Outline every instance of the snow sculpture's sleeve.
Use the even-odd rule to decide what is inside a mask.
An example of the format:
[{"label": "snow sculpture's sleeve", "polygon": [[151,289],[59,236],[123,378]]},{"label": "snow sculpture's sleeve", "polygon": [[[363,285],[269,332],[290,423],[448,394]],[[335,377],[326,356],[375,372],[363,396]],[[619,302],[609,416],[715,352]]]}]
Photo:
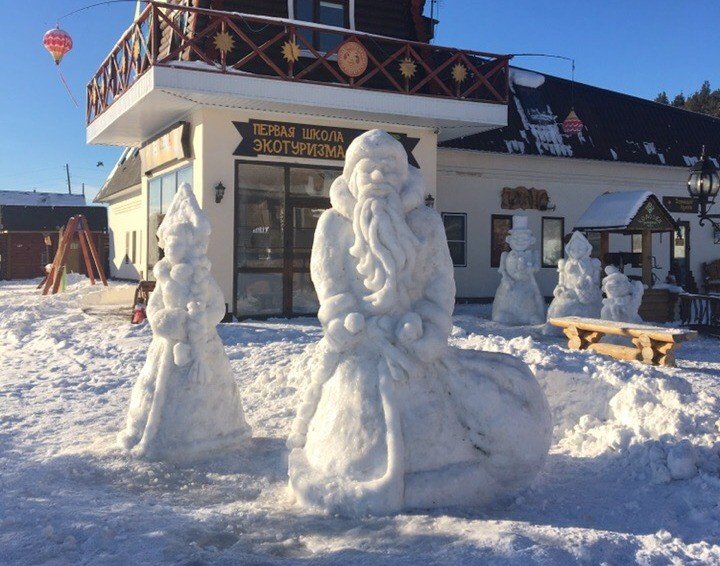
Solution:
[{"label": "snow sculpture's sleeve", "polygon": [[448,246],[442,221],[438,214],[423,207],[412,223],[415,232],[420,233],[427,247],[427,255],[422,254],[426,260],[427,276],[423,275],[427,283],[421,298],[413,304],[412,310],[421,317],[423,325],[422,337],[409,346],[417,357],[426,362],[434,361],[442,352],[452,328],[452,316],[455,300],[454,269]]},{"label": "snow sculpture's sleeve", "polygon": [[347,273],[348,267],[346,262],[353,239],[352,228],[348,220],[335,210],[331,209],[324,212],[319,221],[315,233],[311,259],[311,275],[320,303],[318,317],[323,326],[327,340],[332,349],[339,351],[345,348],[353,340],[353,335],[346,328],[346,320],[349,314],[358,312],[358,302],[351,289],[351,281],[358,277],[358,273]]}]

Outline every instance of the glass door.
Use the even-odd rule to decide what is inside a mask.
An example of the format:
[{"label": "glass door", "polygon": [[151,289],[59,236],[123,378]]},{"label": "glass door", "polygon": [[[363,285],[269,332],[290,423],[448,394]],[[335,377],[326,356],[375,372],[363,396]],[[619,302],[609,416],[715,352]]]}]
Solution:
[{"label": "glass door", "polygon": [[329,201],[325,199],[305,199],[291,201],[291,223],[289,249],[289,280],[286,286],[290,297],[288,297],[290,309],[294,315],[312,315],[318,312],[319,304],[310,274],[310,262],[315,230],[319,219],[322,214],[329,206]]},{"label": "glass door", "polygon": [[671,258],[672,272],[675,276],[677,285],[685,287],[690,283],[689,271],[690,259],[690,223],[686,221],[680,221],[678,224],[678,230],[671,239]]}]

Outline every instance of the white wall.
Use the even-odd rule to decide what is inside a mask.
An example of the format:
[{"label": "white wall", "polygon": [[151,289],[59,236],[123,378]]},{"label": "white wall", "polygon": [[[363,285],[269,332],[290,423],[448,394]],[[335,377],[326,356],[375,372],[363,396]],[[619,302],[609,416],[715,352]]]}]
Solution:
[{"label": "white wall", "polygon": [[[681,168],[562,158],[510,155],[447,149],[438,149],[438,194],[436,207],[439,212],[467,212],[468,260],[467,267],[455,269],[459,298],[492,298],[500,279],[496,268],[490,268],[490,250],[491,214],[526,213],[538,240],[536,249],[540,250],[541,220],[543,216],[565,218],[565,232],[569,233],[578,219],[596,196],[608,191],[651,190],[662,200],[662,196],[687,196],[685,186],[689,170]],[[675,219],[691,221],[691,266],[698,284],[702,284],[701,263],[720,258],[720,246],[714,244],[711,227],[699,227],[696,215],[672,213]],[[501,209],[501,192],[504,187],[533,187],[547,190],[552,203],[558,207],[553,211],[510,211]],[[670,266],[670,234],[653,237],[653,253],[662,269],[655,272],[663,282]],[[558,280],[555,268],[542,268],[537,278],[543,295],[550,296]],[[631,251],[630,236],[612,235],[609,251]],[[639,274],[639,269],[628,272]]]},{"label": "white wall", "polygon": [[[110,202],[108,209],[109,234],[110,238],[110,277],[134,280],[140,280],[144,275],[146,256],[146,235],[147,225],[145,207],[143,201],[142,191],[138,188],[130,191],[125,191]],[[131,250],[126,254],[126,234],[136,233],[136,251],[135,262],[131,262]]]}]

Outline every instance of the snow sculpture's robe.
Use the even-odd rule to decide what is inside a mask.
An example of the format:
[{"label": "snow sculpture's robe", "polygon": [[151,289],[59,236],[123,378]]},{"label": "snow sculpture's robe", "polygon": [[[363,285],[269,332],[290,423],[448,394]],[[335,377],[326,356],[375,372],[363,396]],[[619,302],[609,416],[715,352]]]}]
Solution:
[{"label": "snow sculpture's robe", "polygon": [[[311,263],[312,278],[321,303],[319,314],[325,333],[317,351],[311,382],[288,439],[290,487],[303,505],[341,514],[389,513],[411,508],[485,504],[514,489],[527,485],[542,465],[549,448],[551,426],[547,400],[526,364],[504,354],[454,350],[448,346],[455,292],[453,268],[440,215],[423,205],[424,187],[419,171],[408,167],[404,148],[384,132],[372,131],[358,138],[349,149],[344,175],[334,182],[331,192],[332,208],[323,214],[316,230]],[[357,201],[357,179],[364,175],[390,186],[389,178],[402,183],[388,199],[398,208],[365,207]],[[367,213],[368,253],[376,245],[390,254],[362,255],[353,222]],[[388,220],[409,229],[396,248],[390,244]],[[367,268],[375,257],[377,270]]]},{"label": "snow sculpture's robe", "polygon": [[[501,281],[495,295],[492,311],[492,320],[498,322],[509,325],[536,325],[545,322],[545,302],[535,279],[535,273],[540,270],[539,258],[536,250],[524,249],[511,249],[511,251],[502,253],[499,270]],[[513,247],[510,236],[507,241]]]},{"label": "snow sculpture's robe", "polygon": [[[586,318],[599,318],[602,306],[601,279],[600,281],[601,264],[599,260],[591,257],[592,247],[583,234],[575,231],[565,248],[566,259],[560,259],[558,265],[558,283],[553,293],[554,298],[548,309],[547,319],[571,316],[576,316]],[[560,333],[559,328],[547,325],[546,332]]]},{"label": "snow sculpture's robe", "polygon": [[185,461],[240,446],[248,441],[251,431],[245,420],[239,391],[235,382],[230,363],[216,329],[225,314],[225,307],[222,293],[210,272],[211,265],[206,256],[210,232],[209,223],[200,209],[189,185],[185,183],[177,192],[158,232],[159,244],[165,251],[165,257],[156,264],[154,271],[157,283],[148,303],[147,314],[153,334],[145,365],[133,389],[126,427],[118,437],[118,443],[133,455],[153,460]]},{"label": "snow sculpture's robe", "polygon": [[643,321],[639,314],[639,310],[644,293],[644,284],[640,281],[630,281],[628,277],[622,273],[614,266],[607,266],[606,275],[602,282],[602,289],[606,296],[602,302],[601,318],[606,320],[641,324]]}]

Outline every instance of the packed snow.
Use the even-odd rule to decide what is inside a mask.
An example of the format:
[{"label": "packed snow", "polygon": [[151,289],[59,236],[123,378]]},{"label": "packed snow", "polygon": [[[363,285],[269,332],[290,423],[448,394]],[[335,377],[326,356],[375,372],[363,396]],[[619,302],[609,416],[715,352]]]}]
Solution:
[{"label": "packed snow", "polygon": [[[471,508],[408,513],[392,517],[345,519],[299,509],[287,490],[287,449],[284,445],[310,377],[306,367],[323,332],[316,318],[219,325],[219,330],[255,436],[249,448],[191,466],[129,459],[115,444],[116,433],[123,427],[134,381],[142,369],[153,334],[148,325],[130,325],[129,302],[122,316],[83,314],[83,298],[102,291],[73,275],[66,293],[43,298],[35,288],[39,280],[16,283],[0,282],[0,394],[0,545],[5,563],[236,563],[291,564],[313,560],[319,563],[452,564],[484,563],[537,564],[717,563],[720,559],[720,350],[716,339],[702,338],[680,347],[677,368],[656,368],[563,349],[564,342],[530,327],[508,327],[489,321],[490,306],[456,307],[450,344],[455,348],[512,354],[529,365],[547,395],[554,421],[553,443],[544,469],[527,490],[486,510]],[[118,293],[128,285],[111,284]]]},{"label": "packed snow", "polygon": [[502,252],[499,269],[501,280],[494,298],[492,313],[492,320],[511,325],[540,324],[545,321],[545,303],[534,275],[540,270],[540,259],[538,251],[532,247],[536,244],[536,238],[528,227],[528,219],[527,215],[515,214],[512,220],[512,226],[506,241],[511,250]]},{"label": "packed snow", "polygon": [[2,190],[0,193],[0,206],[86,206],[85,196],[81,194],[55,193],[31,191]]},{"label": "packed snow", "polygon": [[541,469],[550,446],[551,422],[547,400],[529,368],[521,360],[499,353],[458,351],[448,346],[455,295],[453,267],[440,214],[424,205],[425,186],[420,171],[408,165],[407,153],[397,140],[379,129],[359,136],[349,147],[343,173],[333,184],[330,193],[332,208],[324,212],[316,228],[310,273],[320,300],[319,316],[325,335],[307,366],[312,380],[300,408],[288,443],[290,484],[301,505],[347,516],[395,513],[402,510],[457,506],[484,506],[528,485]]},{"label": "packed snow", "polygon": [[222,293],[210,272],[211,264],[206,255],[211,231],[209,222],[201,210],[189,184],[185,183],[178,190],[158,231],[159,244],[166,255],[153,267],[157,283],[148,303],[147,316],[154,335],[148,351],[146,362],[134,386],[126,428],[119,435],[118,444],[135,456],[158,460],[187,461],[214,453],[225,452],[246,444],[252,432],[245,421],[239,391],[233,377],[232,368],[216,330],[217,325],[225,316],[225,306]]}]

